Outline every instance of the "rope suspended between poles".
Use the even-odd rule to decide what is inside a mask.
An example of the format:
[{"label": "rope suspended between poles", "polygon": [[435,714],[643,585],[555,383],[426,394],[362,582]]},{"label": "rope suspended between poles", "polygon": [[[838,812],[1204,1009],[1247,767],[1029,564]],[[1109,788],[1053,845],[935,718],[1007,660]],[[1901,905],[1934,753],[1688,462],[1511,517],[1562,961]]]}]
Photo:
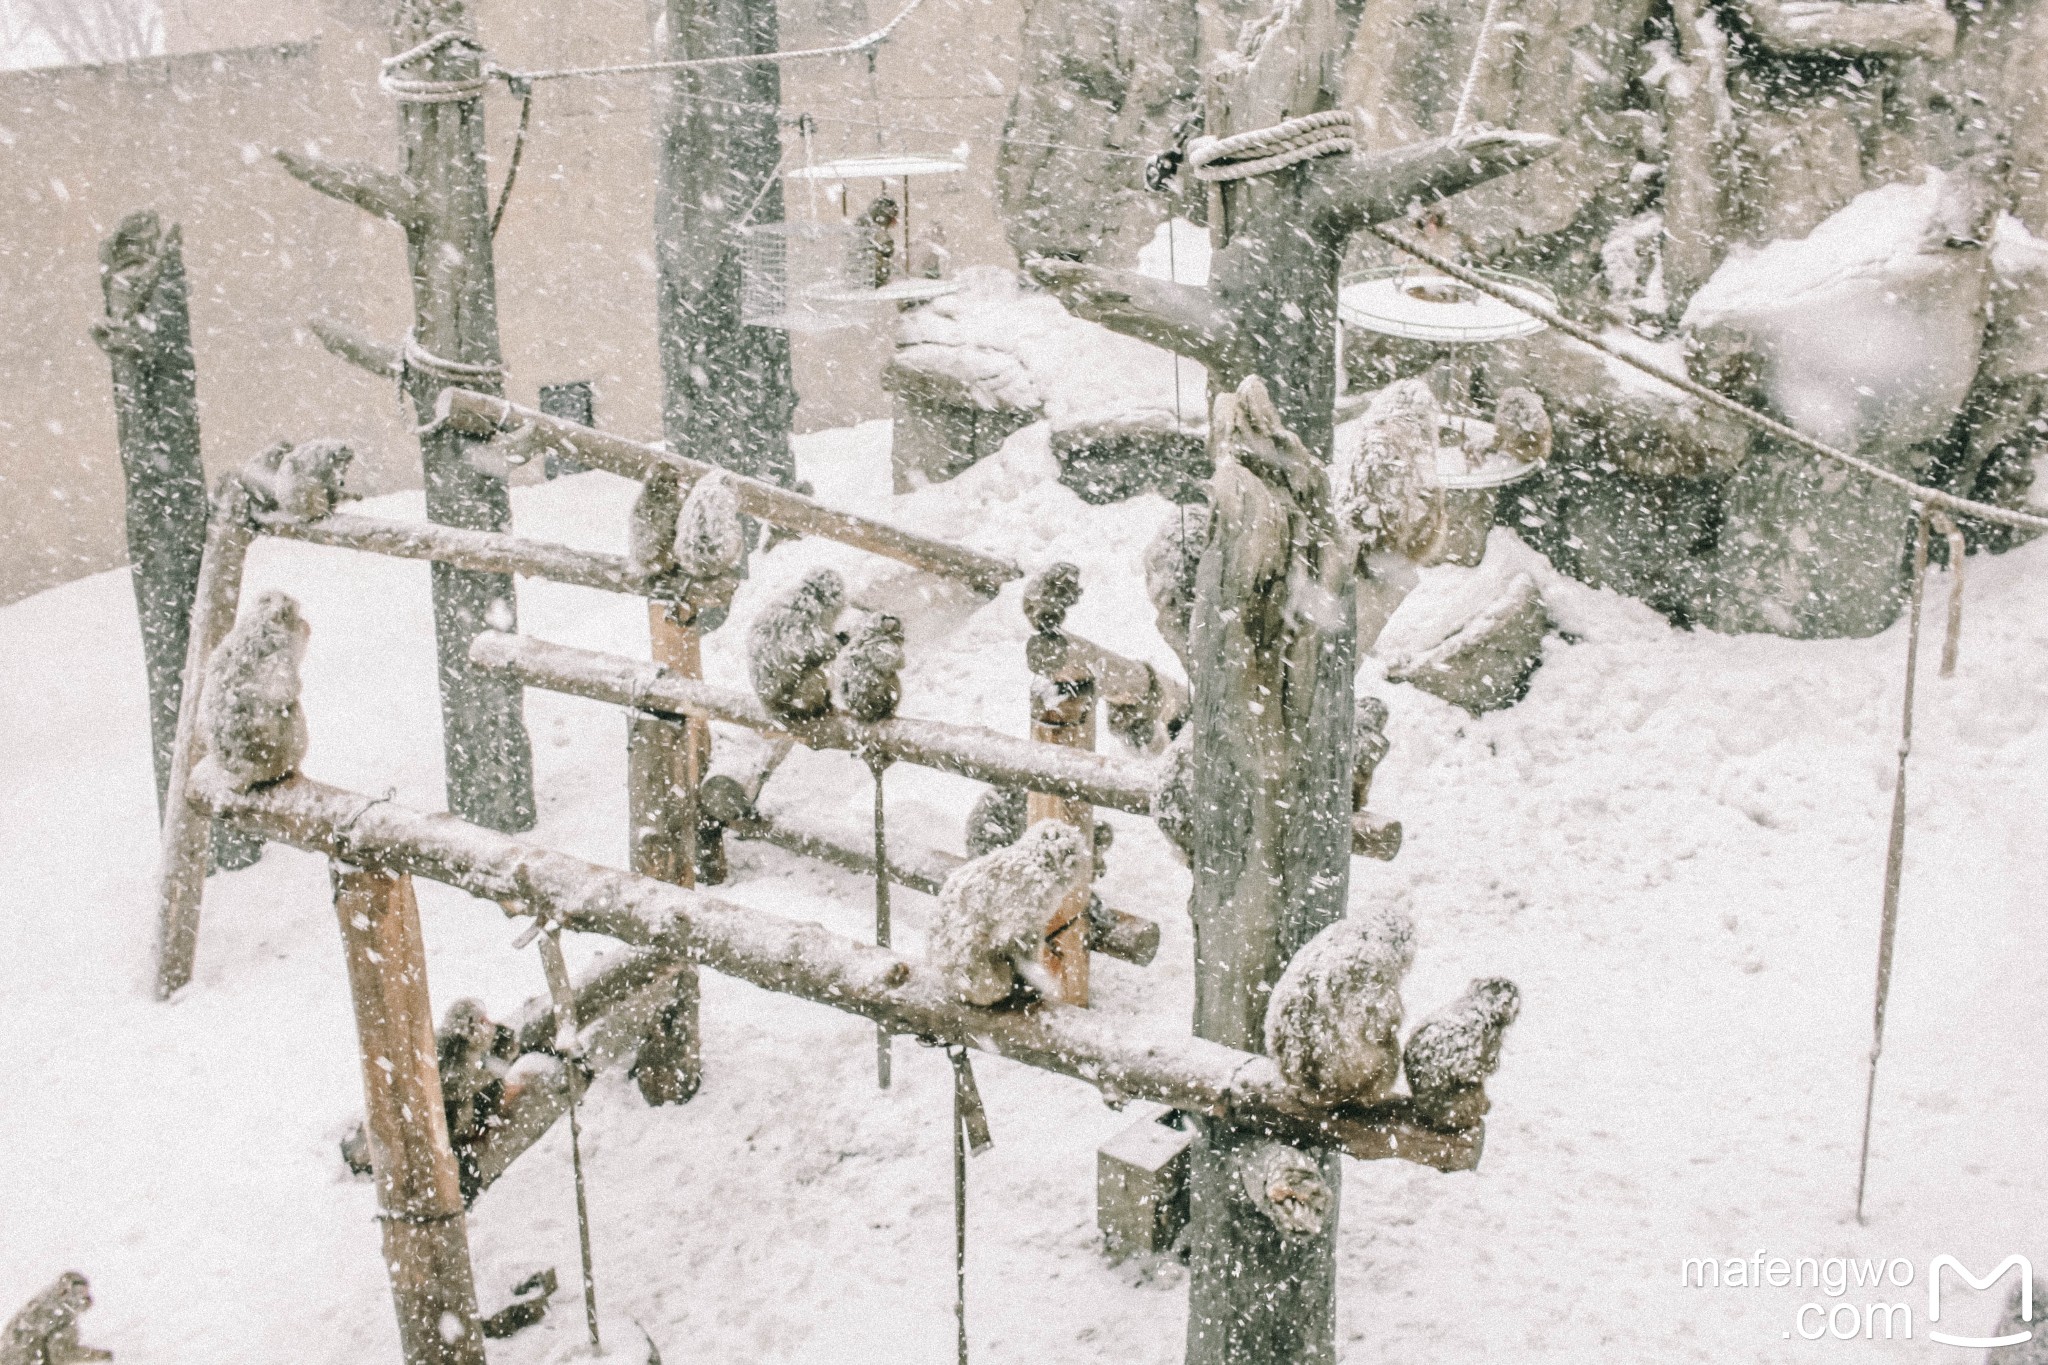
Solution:
[{"label": "rope suspended between poles", "polygon": [[1947,541],[1953,580],[1940,676],[1953,676],[1959,644],[1962,592],[1963,537],[1957,525],[1940,510],[1927,509],[1916,520],[1903,703],[1885,873],[1873,1018],[1873,1041],[1870,1049],[1855,1204],[1856,1221],[1863,1222],[1876,1078],[1881,1051],[1892,970],[1902,878],[1906,820],[1906,775],[1911,746],[1914,699],[1926,574],[1929,565],[1929,526],[1941,531]]}]

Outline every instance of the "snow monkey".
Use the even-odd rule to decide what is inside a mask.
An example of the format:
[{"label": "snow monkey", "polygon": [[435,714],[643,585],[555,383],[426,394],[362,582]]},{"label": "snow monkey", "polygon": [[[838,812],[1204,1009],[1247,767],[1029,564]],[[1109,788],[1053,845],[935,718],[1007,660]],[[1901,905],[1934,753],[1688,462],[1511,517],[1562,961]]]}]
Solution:
[{"label": "snow monkey", "polygon": [[840,708],[860,721],[875,722],[893,718],[901,695],[900,671],[905,663],[904,631],[901,619],[886,613],[871,615],[852,632],[844,649],[837,656],[830,669],[833,694]]},{"label": "snow monkey", "polygon": [[1504,1031],[1519,1016],[1519,989],[1509,980],[1499,977],[1475,979],[1460,998],[1419,1026],[1410,1037],[1403,1060],[1418,1117],[1438,1128],[1463,1128],[1478,1123],[1487,1107],[1482,1085],[1497,1070]]},{"label": "snow monkey", "polygon": [[300,703],[300,667],[311,631],[294,598],[274,590],[260,595],[212,654],[207,666],[200,718],[209,751],[237,788],[245,791],[296,773],[308,746],[308,729]]},{"label": "snow monkey", "polygon": [[674,562],[683,576],[696,583],[737,577],[745,560],[745,531],[736,490],[730,478],[724,472],[714,472],[698,480],[683,500],[674,531]]},{"label": "snow monkey", "polygon": [[1361,535],[1361,554],[1394,552],[1423,563],[1443,535],[1444,508],[1433,492],[1437,488],[1436,453],[1442,413],[1428,385],[1421,379],[1404,379],[1388,386],[1373,398],[1363,419],[1363,439],[1356,453],[1341,459],[1335,475],[1333,495],[1337,518]]},{"label": "snow monkey", "polygon": [[982,793],[971,809],[966,822],[965,847],[971,860],[1016,843],[1027,827],[1027,795],[1022,787],[994,786]]},{"label": "snow monkey", "polygon": [[0,1337],[0,1365],[68,1365],[72,1362],[112,1360],[114,1355],[106,1350],[83,1346],[78,1341],[78,1317],[93,1304],[87,1277],[77,1272],[65,1272],[50,1286],[35,1296],[9,1321]]},{"label": "snow monkey", "polygon": [[653,584],[675,573],[677,566],[675,552],[682,496],[679,470],[665,464],[657,464],[644,479],[629,514],[628,543],[628,569],[641,581]]},{"label": "snow monkey", "polygon": [[1274,987],[1265,1018],[1265,1045],[1286,1080],[1324,1104],[1369,1103],[1384,1097],[1401,1069],[1399,1031],[1403,1015],[1399,983],[1413,961],[1413,926],[1405,910],[1390,904],[1337,921],[1322,930],[1297,952]]},{"label": "snow monkey", "polygon": [[1017,842],[961,865],[943,883],[928,946],[928,958],[960,998],[973,1005],[992,1006],[1008,998],[1016,988],[1018,976],[1042,977],[1036,955],[1062,900],[1085,885],[1089,866],[1085,837],[1078,828],[1058,821],[1042,821],[1031,826]]},{"label": "snow monkey", "polygon": [[355,453],[344,441],[320,440],[294,445],[288,442],[277,442],[242,466],[233,477],[250,493],[255,510],[276,513],[292,521],[312,521],[324,518],[353,496],[345,487],[346,475]]},{"label": "snow monkey", "polygon": [[826,714],[832,706],[826,669],[844,644],[833,628],[844,604],[844,584],[838,573],[824,568],[808,574],[796,587],[762,611],[750,628],[748,651],[750,677],[759,700],[775,717],[787,720],[812,719]]},{"label": "snow monkey", "polygon": [[1495,403],[1496,449],[1524,465],[1546,461],[1553,449],[1553,425],[1540,397],[1528,388],[1514,387],[1501,391]]},{"label": "snow monkey", "polygon": [[1155,609],[1158,632],[1188,668],[1188,641],[1199,563],[1209,535],[1210,509],[1204,504],[1181,507],[1168,517],[1146,548],[1142,560],[1147,596]]}]

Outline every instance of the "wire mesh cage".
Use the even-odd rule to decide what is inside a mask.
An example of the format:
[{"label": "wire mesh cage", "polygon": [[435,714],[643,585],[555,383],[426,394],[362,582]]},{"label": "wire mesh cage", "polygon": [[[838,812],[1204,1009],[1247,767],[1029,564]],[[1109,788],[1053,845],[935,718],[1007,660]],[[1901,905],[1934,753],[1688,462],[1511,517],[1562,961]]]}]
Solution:
[{"label": "wire mesh cage", "polygon": [[795,331],[821,331],[851,325],[854,320],[845,304],[850,296],[873,289],[874,275],[870,237],[860,224],[798,221],[746,225],[740,229],[742,276],[741,314],[744,324]]}]

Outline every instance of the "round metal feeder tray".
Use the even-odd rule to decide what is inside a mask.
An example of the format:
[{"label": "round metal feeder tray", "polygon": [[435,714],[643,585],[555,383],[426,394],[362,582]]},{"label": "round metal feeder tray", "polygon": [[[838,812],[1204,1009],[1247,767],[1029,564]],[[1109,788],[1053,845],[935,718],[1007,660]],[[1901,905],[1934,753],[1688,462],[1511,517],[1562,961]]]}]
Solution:
[{"label": "round metal feeder tray", "polygon": [[792,168],[783,172],[784,178],[790,180],[838,181],[881,178],[886,179],[960,173],[966,169],[964,163],[948,159],[913,155],[879,156],[845,158]]},{"label": "round metal feeder tray", "polygon": [[[1337,316],[1346,324],[1385,335],[1427,342],[1478,344],[1529,336],[1546,328],[1544,321],[1425,266],[1400,265],[1359,272],[1341,280]],[[1476,271],[1511,291],[1528,295],[1533,303],[1555,308],[1556,294],[1540,282],[1502,272]]]},{"label": "round metal feeder tray", "polygon": [[923,302],[957,292],[961,286],[955,281],[920,278],[902,278],[893,280],[886,285],[868,289],[819,289],[806,292],[805,297],[825,302],[842,304]]}]

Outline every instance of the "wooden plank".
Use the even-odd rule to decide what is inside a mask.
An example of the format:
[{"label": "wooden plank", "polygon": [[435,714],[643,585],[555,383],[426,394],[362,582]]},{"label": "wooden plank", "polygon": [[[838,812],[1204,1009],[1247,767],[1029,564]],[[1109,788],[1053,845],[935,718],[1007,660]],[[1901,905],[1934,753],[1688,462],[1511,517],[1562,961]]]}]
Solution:
[{"label": "wooden plank", "polygon": [[[743,513],[785,530],[841,542],[962,583],[989,596],[1023,572],[1015,563],[828,506],[815,499],[762,480],[735,475],[731,477]],[[442,393],[435,423],[479,439],[519,430],[535,452],[549,452],[635,480],[644,479],[652,468],[664,464],[677,470],[686,488],[715,469],[714,465],[558,418],[490,394],[451,388]]]},{"label": "wooden plank", "polygon": [[645,585],[630,571],[625,557],[580,550],[503,533],[338,513],[308,523],[267,515],[255,518],[262,535],[406,559],[432,561],[483,573],[536,578],[627,595],[644,596]]},{"label": "wooden plank", "polygon": [[[1039,961],[1056,987],[1052,997],[1063,1003],[1085,1007],[1089,1002],[1088,909],[1092,899],[1094,815],[1090,803],[1031,790],[1026,797],[1027,824],[1050,820],[1062,821],[1081,830],[1090,865],[1089,879],[1059,904],[1046,928]],[[1062,685],[1035,678],[1031,701],[1031,739],[1043,744],[1088,751],[1094,749],[1096,696],[1093,683],[1085,678]]]},{"label": "wooden plank", "polygon": [[383,1246],[406,1365],[485,1365],[457,1165],[447,1129],[422,937],[410,876],[334,862],[331,875],[357,1025],[368,1137],[383,1231]]}]

